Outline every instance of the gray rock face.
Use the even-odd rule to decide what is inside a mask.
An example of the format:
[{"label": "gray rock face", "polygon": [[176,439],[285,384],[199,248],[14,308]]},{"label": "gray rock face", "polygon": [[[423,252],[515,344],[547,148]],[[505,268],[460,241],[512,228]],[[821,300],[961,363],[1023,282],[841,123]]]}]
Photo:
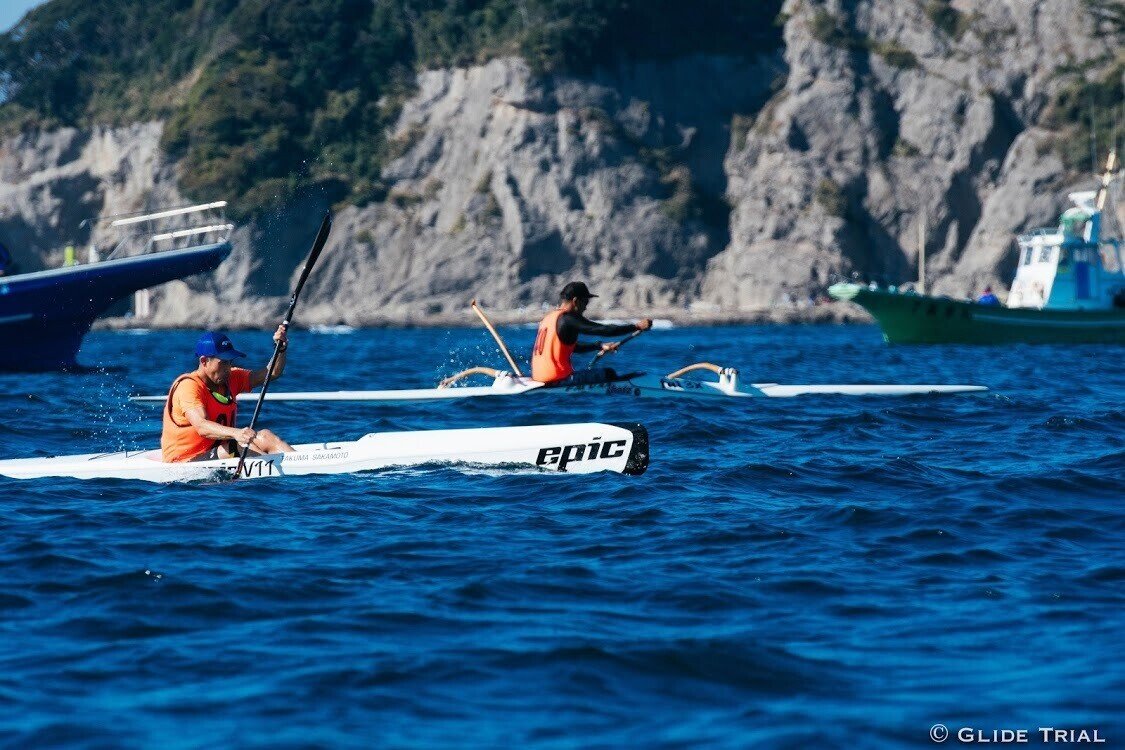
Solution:
[{"label": "gray rock face", "polygon": [[[534,318],[568,279],[585,279],[601,296],[597,311],[617,315],[652,311],[661,316],[707,319],[786,318],[837,277],[855,273],[899,283],[917,275],[919,230],[924,224],[929,289],[959,296],[988,283],[1004,289],[1011,278],[1013,233],[1053,222],[1064,205],[1068,178],[1041,122],[1062,65],[1079,65],[1111,56],[1115,41],[1094,28],[1082,0],[955,1],[964,28],[938,28],[930,4],[877,0],[787,1],[783,55],[755,60],[699,56],[665,63],[632,63],[584,77],[535,77],[519,58],[499,59],[478,67],[422,72],[392,134],[400,155],[380,175],[391,188],[386,201],[338,210],[331,240],[303,298],[301,322],[366,324],[462,320],[472,297],[506,318]],[[27,269],[60,261],[62,245],[105,240],[77,229],[82,218],[180,201],[175,170],[159,155],[160,122],[115,129],[67,130],[11,139],[0,146],[0,235]],[[283,308],[293,273],[307,250],[326,202],[313,196],[235,232],[233,255],[215,274],[167,285],[156,293],[152,325],[267,326]]]},{"label": "gray rock face", "polygon": [[[342,211],[319,272],[307,294],[318,315],[338,306],[340,320],[359,323],[462,311],[473,296],[495,309],[537,308],[554,301],[558,289],[571,278],[589,279],[605,307],[639,309],[653,305],[680,308],[697,297],[699,280],[707,261],[726,246],[725,227],[711,225],[676,202],[687,195],[697,203],[722,200],[727,177],[721,166],[728,144],[731,112],[756,106],[766,97],[770,61],[754,64],[718,58],[697,58],[668,64],[639,64],[586,81],[561,77],[535,80],[520,59],[501,59],[473,69],[426,72],[418,78],[419,91],[402,112],[395,134],[405,152],[385,169],[383,179],[394,186],[386,203]],[[335,279],[352,279],[345,290]]]}]

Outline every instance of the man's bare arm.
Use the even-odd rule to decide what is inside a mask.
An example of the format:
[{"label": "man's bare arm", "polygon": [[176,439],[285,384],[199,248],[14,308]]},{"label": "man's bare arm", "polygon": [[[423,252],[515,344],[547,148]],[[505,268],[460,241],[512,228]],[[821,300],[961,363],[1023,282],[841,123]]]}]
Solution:
[{"label": "man's bare arm", "polygon": [[[279,379],[284,371],[286,360],[286,351],[288,346],[287,333],[287,327],[284,323],[278,327],[273,337],[275,344],[281,343],[281,348],[276,359],[271,380]],[[267,369],[264,367],[250,372],[250,384],[251,388],[257,388],[265,382]]]},{"label": "man's bare arm", "polygon": [[249,443],[254,437],[254,431],[247,428],[238,428],[225,426],[206,418],[205,410],[201,407],[185,410],[185,415],[193,427],[202,437],[213,440],[221,440],[234,439],[241,444]]}]

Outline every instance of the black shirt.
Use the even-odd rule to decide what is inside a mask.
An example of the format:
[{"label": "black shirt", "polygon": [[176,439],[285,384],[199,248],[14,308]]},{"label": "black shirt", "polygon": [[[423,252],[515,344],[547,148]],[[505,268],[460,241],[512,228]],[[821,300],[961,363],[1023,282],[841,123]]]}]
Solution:
[{"label": "black shirt", "polygon": [[581,353],[595,351],[601,348],[601,343],[579,344],[578,339],[579,335],[587,335],[613,337],[627,335],[638,330],[635,324],[609,325],[589,320],[577,312],[566,312],[559,316],[556,326],[556,332],[561,342],[568,345],[575,344],[575,352]]}]

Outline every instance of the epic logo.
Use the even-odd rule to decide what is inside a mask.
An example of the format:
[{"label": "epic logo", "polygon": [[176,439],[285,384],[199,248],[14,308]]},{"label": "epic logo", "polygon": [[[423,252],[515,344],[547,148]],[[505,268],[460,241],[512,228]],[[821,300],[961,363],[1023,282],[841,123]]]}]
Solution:
[{"label": "epic logo", "polygon": [[596,440],[589,443],[545,448],[540,449],[536,462],[536,466],[544,466],[553,467],[560,471],[565,471],[568,464],[572,462],[617,458],[622,456],[626,452],[628,440],[607,441],[601,444]]}]

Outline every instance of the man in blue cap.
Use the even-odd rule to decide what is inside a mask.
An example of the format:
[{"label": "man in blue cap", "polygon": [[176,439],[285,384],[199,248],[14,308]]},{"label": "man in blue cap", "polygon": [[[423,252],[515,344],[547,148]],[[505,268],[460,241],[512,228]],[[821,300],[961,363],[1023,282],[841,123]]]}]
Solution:
[{"label": "man in blue cap", "polygon": [[[262,384],[266,377],[266,368],[253,371],[232,366],[232,360],[247,356],[235,348],[231,339],[222,332],[210,331],[201,336],[194,349],[199,362],[195,371],[178,376],[170,388],[164,412],[161,445],[164,462],[177,462],[207,460],[235,457],[240,454],[240,447],[249,445],[252,452],[263,454],[293,451],[292,447],[269,430],[254,430],[236,427],[237,396]],[[274,334],[274,341],[280,348],[271,379],[275,380],[281,376],[285,367],[288,342],[284,323]]]}]

